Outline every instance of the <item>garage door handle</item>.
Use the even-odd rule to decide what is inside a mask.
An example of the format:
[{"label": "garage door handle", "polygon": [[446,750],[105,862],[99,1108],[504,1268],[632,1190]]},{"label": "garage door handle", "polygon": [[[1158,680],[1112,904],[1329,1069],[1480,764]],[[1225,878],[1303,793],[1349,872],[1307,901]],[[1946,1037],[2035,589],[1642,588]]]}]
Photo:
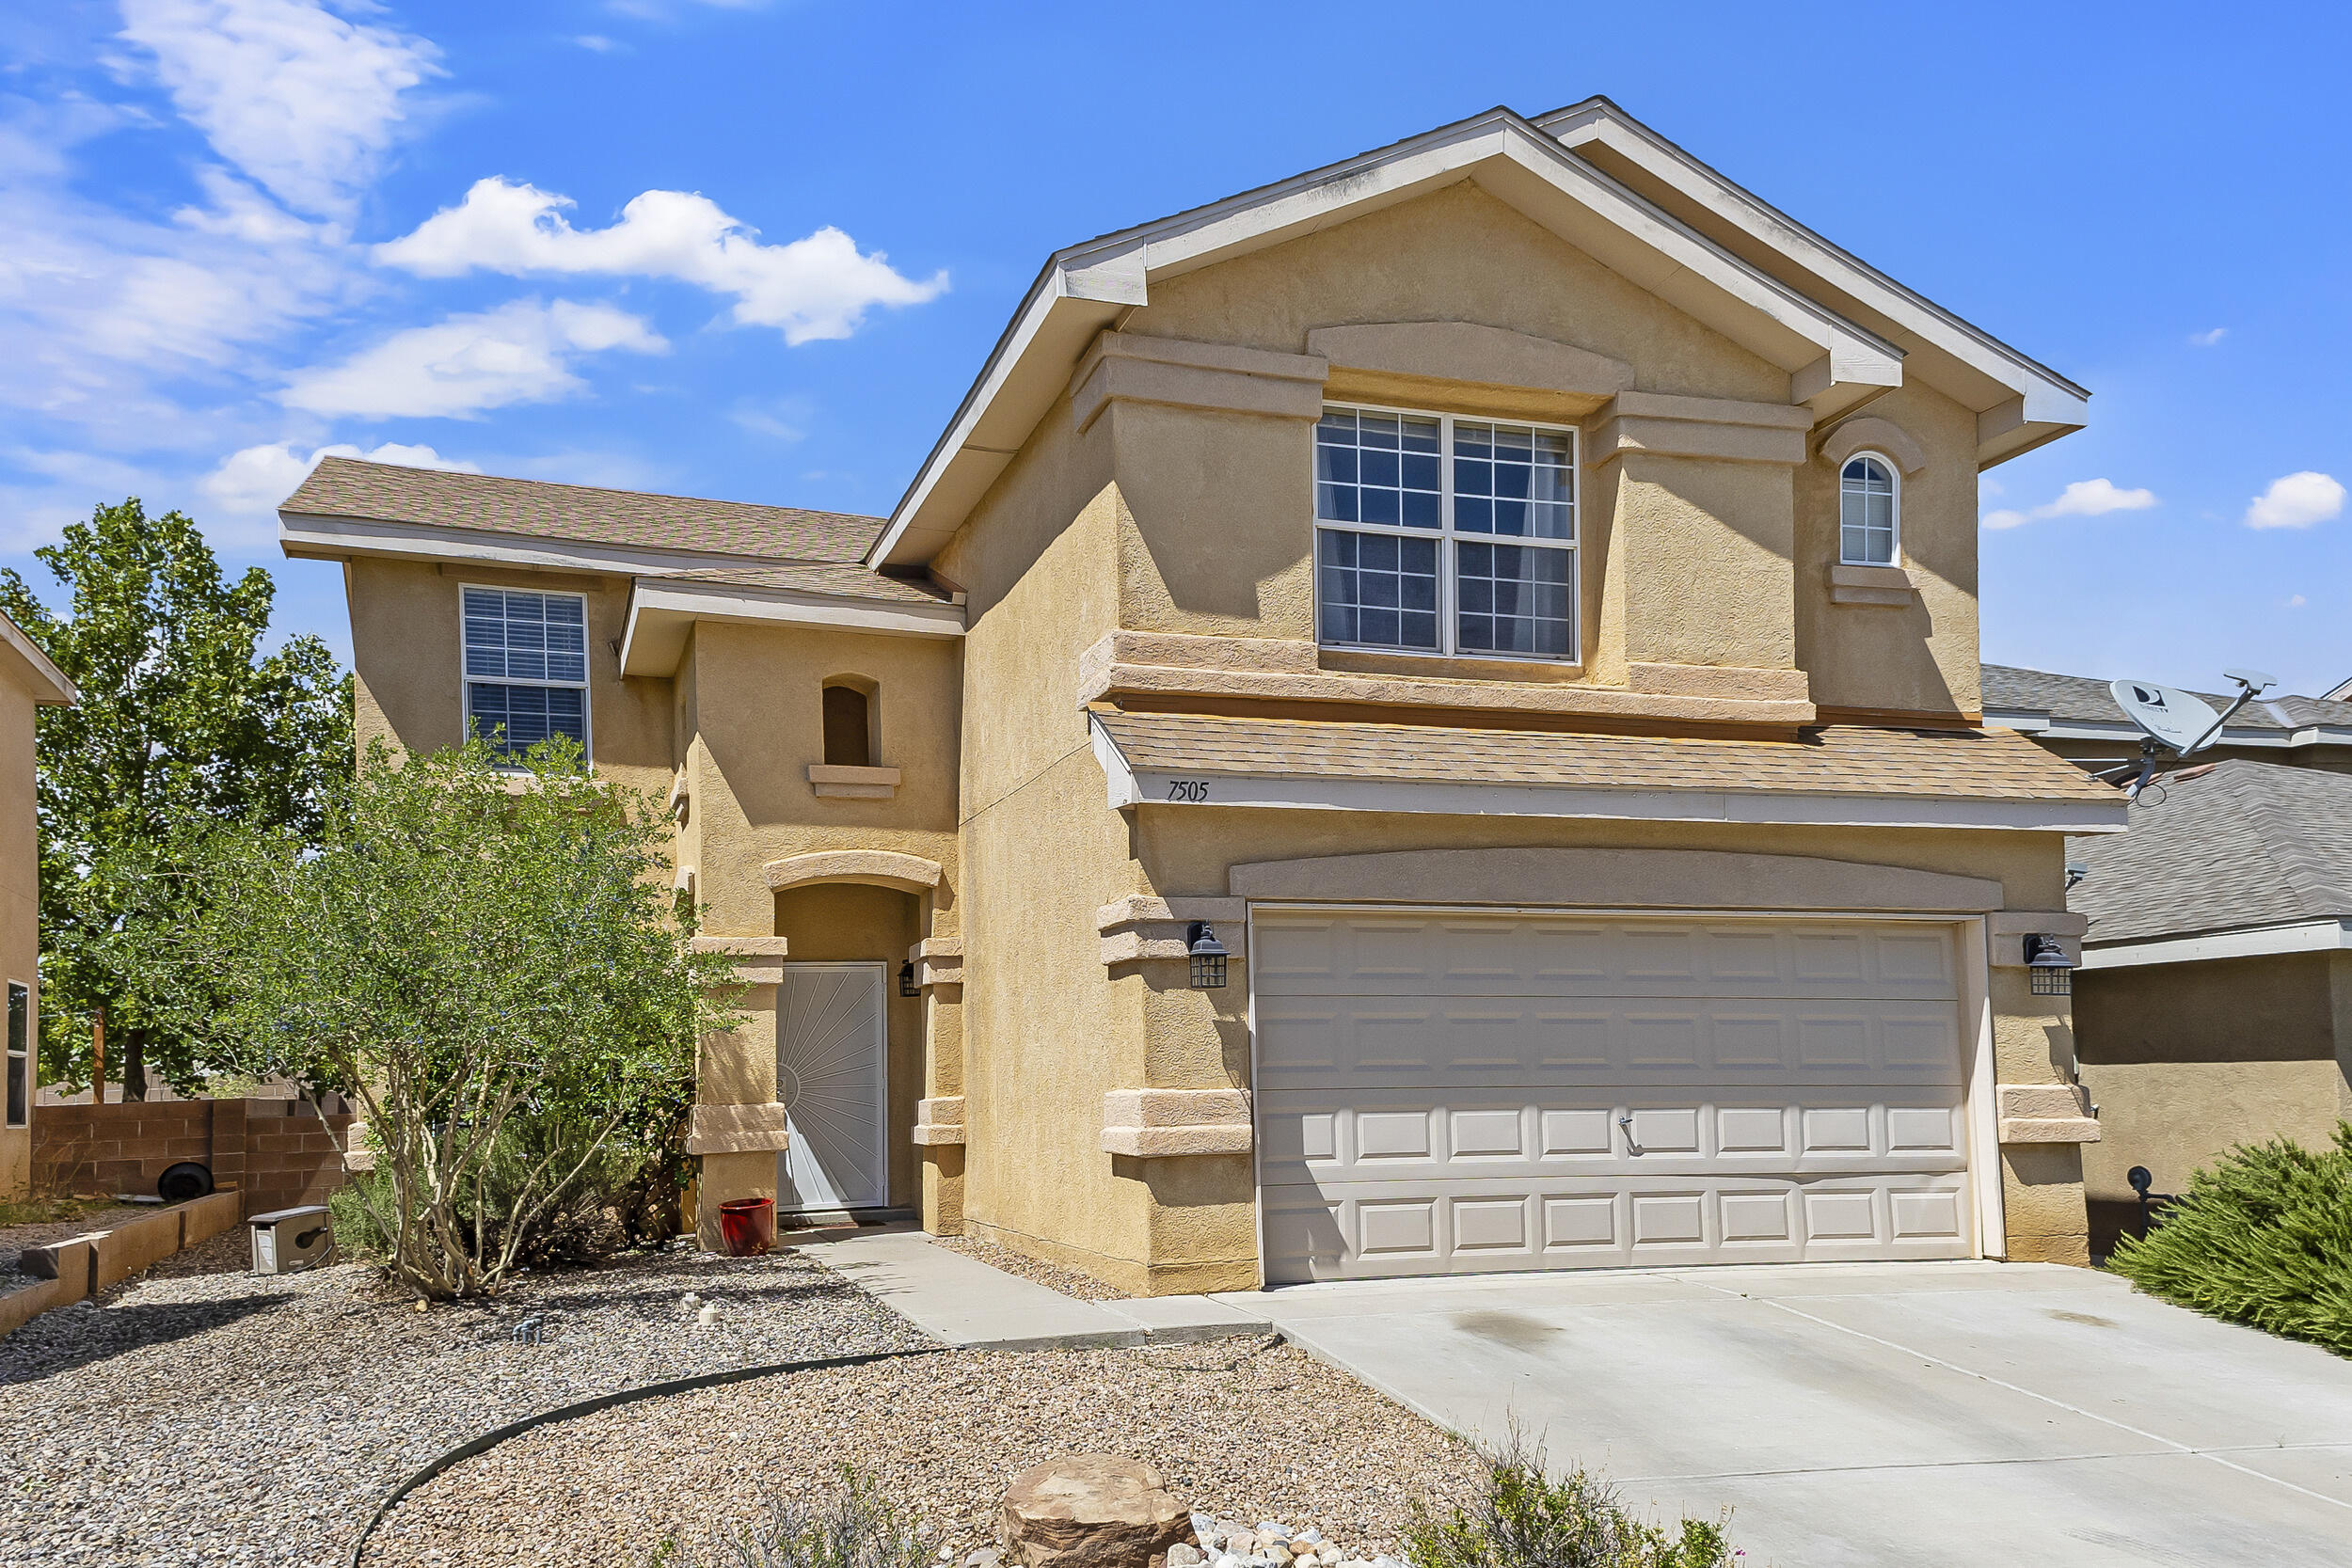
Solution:
[{"label": "garage door handle", "polygon": [[1632,1117],[1629,1115],[1618,1117],[1618,1124],[1626,1132],[1629,1153],[1637,1157],[1643,1154],[1644,1150],[1633,1138],[1632,1130]]}]

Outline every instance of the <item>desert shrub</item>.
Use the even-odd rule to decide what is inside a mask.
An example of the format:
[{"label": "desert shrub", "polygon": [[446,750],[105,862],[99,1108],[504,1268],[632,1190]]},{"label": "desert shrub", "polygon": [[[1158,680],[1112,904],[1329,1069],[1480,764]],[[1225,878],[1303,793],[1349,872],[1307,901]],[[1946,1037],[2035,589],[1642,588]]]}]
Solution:
[{"label": "desert shrub", "polygon": [[720,1536],[716,1552],[701,1556],[675,1536],[661,1543],[647,1560],[647,1568],[933,1568],[933,1543],[924,1529],[904,1515],[859,1472],[845,1468],[840,1488],[818,1497],[769,1495],[766,1516]]},{"label": "desert shrub", "polygon": [[2147,1239],[2123,1238],[2108,1264],[2144,1291],[2206,1314],[2352,1354],[2352,1123],[2340,1123],[2330,1148],[2314,1151],[2283,1140],[2237,1148],[2210,1170],[2201,1170]]},{"label": "desert shrub", "polygon": [[1483,1452],[1487,1473],[1475,1496],[1442,1517],[1417,1501],[1406,1533],[1406,1555],[1417,1568],[1727,1568],[1731,1555],[1724,1519],[1711,1522],[1684,1518],[1674,1535],[1626,1512],[1607,1483],[1580,1470],[1555,1481],[1548,1474],[1543,1449],[1515,1431],[1501,1448]]}]

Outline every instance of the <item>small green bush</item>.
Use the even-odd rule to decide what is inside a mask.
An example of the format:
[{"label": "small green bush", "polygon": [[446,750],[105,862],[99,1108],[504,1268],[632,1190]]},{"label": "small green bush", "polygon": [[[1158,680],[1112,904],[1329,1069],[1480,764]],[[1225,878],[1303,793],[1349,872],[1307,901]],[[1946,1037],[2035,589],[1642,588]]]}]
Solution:
[{"label": "small green bush", "polygon": [[1711,1523],[1684,1517],[1676,1535],[1636,1518],[1620,1506],[1613,1488],[1580,1470],[1556,1482],[1549,1478],[1543,1449],[1515,1431],[1502,1448],[1483,1452],[1488,1474],[1476,1496],[1442,1519],[1418,1502],[1406,1534],[1406,1554],[1416,1568],[1726,1568],[1732,1558],[1724,1518]]},{"label": "small green bush", "polygon": [[2123,1238],[2108,1265],[2146,1292],[2203,1313],[2322,1345],[2339,1354],[2352,1354],[2352,1123],[2340,1123],[2331,1148],[2314,1152],[2284,1140],[2236,1148],[2211,1170],[2201,1170],[2147,1239]]}]

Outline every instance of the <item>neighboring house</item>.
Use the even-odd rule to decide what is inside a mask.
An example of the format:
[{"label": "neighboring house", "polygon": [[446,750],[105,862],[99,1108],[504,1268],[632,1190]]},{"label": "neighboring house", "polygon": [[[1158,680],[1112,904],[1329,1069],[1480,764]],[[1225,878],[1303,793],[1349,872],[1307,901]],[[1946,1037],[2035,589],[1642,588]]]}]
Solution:
[{"label": "neighboring house", "polygon": [[2339,1119],[2352,1113],[2346,1064],[2352,1064],[2352,775],[2301,767],[2234,759],[2176,771],[2133,811],[2128,833],[2079,841],[2074,850],[2084,871],[2069,900],[2090,922],[2074,993],[2082,1079],[2099,1107],[2105,1136],[2085,1157],[2089,1195],[2103,1233],[2127,1222],[2137,1205],[2124,1175],[2135,1164],[2149,1168],[2158,1193],[2180,1193],[2193,1171],[2236,1145],[2284,1136],[2312,1148],[2327,1148]]},{"label": "neighboring house", "polygon": [[[2107,680],[1988,664],[1980,672],[1984,722],[2027,734],[2051,752],[2092,771],[2137,760],[2142,733],[2114,702]],[[2253,701],[2231,719],[2219,739],[2191,759],[2159,758],[2160,770],[2234,758],[2352,772],[2352,705],[2332,692],[2323,699],[2283,694]],[[2199,693],[2219,716],[2235,697]]]},{"label": "neighboring house", "polygon": [[602,775],[661,794],[677,812],[677,873],[754,988],[750,1023],[706,1047],[693,1136],[706,1235],[720,1200],[766,1193],[799,1211],[904,1209],[1149,1293],[1354,1275],[1782,1259],[2087,1257],[2069,1004],[2030,990],[2024,938],[2064,934],[2065,835],[2121,829],[2122,800],[2016,735],[1979,725],[1977,472],[2079,427],[2088,394],[1775,212],[1599,99],[1532,121],[1503,109],[1054,255],[892,515],[876,519],[326,461],[280,511],[287,551],[347,563],[362,736],[436,748],[475,723],[580,734]]},{"label": "neighboring house", "polygon": [[34,1105],[39,1090],[39,836],[36,785],[36,721],[40,707],[71,705],[78,695],[72,684],[11,620],[0,614],[0,1197],[24,1195],[31,1182]]}]

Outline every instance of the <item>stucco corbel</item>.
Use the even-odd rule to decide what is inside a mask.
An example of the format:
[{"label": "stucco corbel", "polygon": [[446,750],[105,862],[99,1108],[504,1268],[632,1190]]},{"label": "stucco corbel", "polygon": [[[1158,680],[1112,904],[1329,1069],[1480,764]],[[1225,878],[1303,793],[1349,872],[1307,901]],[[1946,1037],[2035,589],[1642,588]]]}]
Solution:
[{"label": "stucco corbel", "polygon": [[752,986],[779,984],[783,978],[782,964],[787,951],[787,938],[779,936],[701,936],[691,939],[690,949],[696,953],[727,955],[734,958],[736,983]]},{"label": "stucco corbel", "polygon": [[690,1155],[780,1151],[788,1146],[787,1108],[779,1102],[741,1104],[698,1104],[692,1107],[687,1148]]},{"label": "stucco corbel", "polygon": [[966,1141],[963,1119],[964,1097],[955,1096],[922,1099],[918,1103],[917,1116],[912,1132],[912,1141],[918,1146],[931,1147],[961,1146]]},{"label": "stucco corbel", "polygon": [[1218,939],[1237,961],[1246,962],[1248,900],[1240,897],[1200,896],[1164,899],[1136,895],[1098,908],[1098,930],[1101,937],[1101,961],[1106,966],[1134,961],[1183,959],[1188,957],[1187,931],[1192,921],[1206,921],[1218,928]]},{"label": "stucco corbel", "polygon": [[2083,1091],[2071,1085],[2002,1085],[1997,1086],[1998,1141],[2004,1144],[2081,1144],[2101,1142],[2101,1128]]},{"label": "stucco corbel", "polygon": [[908,949],[907,959],[913,967],[914,982],[923,989],[941,991],[945,1000],[954,1000],[960,997],[964,976],[962,952],[960,940],[951,938],[930,938],[917,942]]},{"label": "stucco corbel", "polygon": [[1102,1148],[1112,1154],[1138,1158],[1248,1153],[1254,1145],[1248,1091],[1233,1089],[1118,1089],[1105,1094]]}]

